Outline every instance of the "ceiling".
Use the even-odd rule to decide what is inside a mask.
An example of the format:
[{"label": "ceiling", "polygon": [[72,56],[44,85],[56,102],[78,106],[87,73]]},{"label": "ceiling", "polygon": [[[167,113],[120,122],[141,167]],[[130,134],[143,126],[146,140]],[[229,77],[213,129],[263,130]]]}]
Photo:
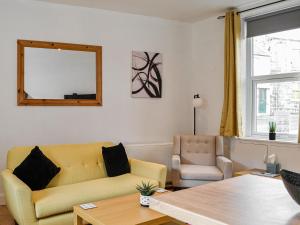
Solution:
[{"label": "ceiling", "polygon": [[37,0],[39,1],[56,3],[80,6],[92,8],[96,8],[115,11],[135,14],[156,17],[167,19],[180,21],[185,22],[193,22],[213,16],[224,13],[225,10],[232,7],[245,9],[251,7],[272,2],[272,0]]}]

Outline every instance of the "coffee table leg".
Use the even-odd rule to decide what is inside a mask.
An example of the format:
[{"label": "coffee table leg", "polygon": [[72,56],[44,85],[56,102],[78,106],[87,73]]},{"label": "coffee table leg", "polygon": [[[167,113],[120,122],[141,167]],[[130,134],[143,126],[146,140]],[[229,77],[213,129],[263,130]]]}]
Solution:
[{"label": "coffee table leg", "polygon": [[74,225],[83,225],[83,219],[79,216],[75,214],[74,215]]}]

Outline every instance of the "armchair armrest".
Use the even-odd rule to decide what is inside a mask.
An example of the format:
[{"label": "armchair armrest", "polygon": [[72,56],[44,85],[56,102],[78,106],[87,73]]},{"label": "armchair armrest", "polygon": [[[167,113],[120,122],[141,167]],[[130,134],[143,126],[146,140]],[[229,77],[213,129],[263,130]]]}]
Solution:
[{"label": "armchair armrest", "polygon": [[32,199],[32,192],[30,188],[23,182],[14,175],[9,169],[2,171],[1,175],[2,177],[3,185],[6,198],[6,202],[9,209],[14,218],[19,225],[37,225],[37,220],[35,214],[34,205]]},{"label": "armchair armrest", "polygon": [[172,158],[172,182],[173,186],[179,186],[180,184],[180,177],[181,177],[180,173],[180,169],[181,165],[180,156],[178,155],[173,155]]},{"label": "armchair armrest", "polygon": [[167,167],[163,165],[150,162],[143,161],[135,159],[130,159],[131,173],[135,175],[141,176],[156,180],[159,182],[159,187],[163,188],[165,187],[167,171]]},{"label": "armchair armrest", "polygon": [[233,173],[233,166],[232,161],[227,158],[223,156],[217,156],[217,167],[223,172],[224,178],[224,179],[231,178]]},{"label": "armchair armrest", "polygon": [[173,170],[177,170],[180,171],[181,162],[180,161],[180,156],[178,155],[173,155],[172,158],[172,168]]}]

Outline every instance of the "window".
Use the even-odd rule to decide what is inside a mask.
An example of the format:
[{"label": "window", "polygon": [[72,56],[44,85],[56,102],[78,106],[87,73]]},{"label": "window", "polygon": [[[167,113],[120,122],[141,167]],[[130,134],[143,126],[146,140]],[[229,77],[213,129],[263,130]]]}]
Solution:
[{"label": "window", "polygon": [[258,113],[261,114],[266,114],[267,101],[266,97],[267,95],[267,88],[263,88],[259,87],[258,90]]},{"label": "window", "polygon": [[247,48],[248,78],[248,88],[249,92],[248,99],[248,103],[252,106],[252,110],[247,110],[250,115],[251,121],[250,128],[251,135],[268,135],[269,121],[275,121],[277,124],[277,132],[279,137],[284,137],[295,138],[298,133],[299,110],[300,94],[300,28],[277,32],[251,36],[247,38]]}]

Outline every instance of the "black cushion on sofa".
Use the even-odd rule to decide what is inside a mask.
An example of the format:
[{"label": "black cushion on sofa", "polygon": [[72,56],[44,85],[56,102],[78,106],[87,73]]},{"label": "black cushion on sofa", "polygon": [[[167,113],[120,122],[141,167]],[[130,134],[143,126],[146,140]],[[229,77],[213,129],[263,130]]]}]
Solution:
[{"label": "black cushion on sofa", "polygon": [[120,144],[115,146],[109,147],[102,147],[102,153],[107,173],[108,176],[111,177],[122,175],[128,173],[130,173],[130,168],[126,152],[124,147],[121,142]]},{"label": "black cushion on sofa", "polygon": [[59,173],[60,169],[60,168],[55,165],[52,161],[45,156],[39,148],[37,145],[35,148],[31,150],[31,152],[24,160],[19,166],[14,169],[13,174],[15,175],[21,180],[28,185],[31,189],[32,190],[40,190],[46,188],[46,187],[55,176]]}]

